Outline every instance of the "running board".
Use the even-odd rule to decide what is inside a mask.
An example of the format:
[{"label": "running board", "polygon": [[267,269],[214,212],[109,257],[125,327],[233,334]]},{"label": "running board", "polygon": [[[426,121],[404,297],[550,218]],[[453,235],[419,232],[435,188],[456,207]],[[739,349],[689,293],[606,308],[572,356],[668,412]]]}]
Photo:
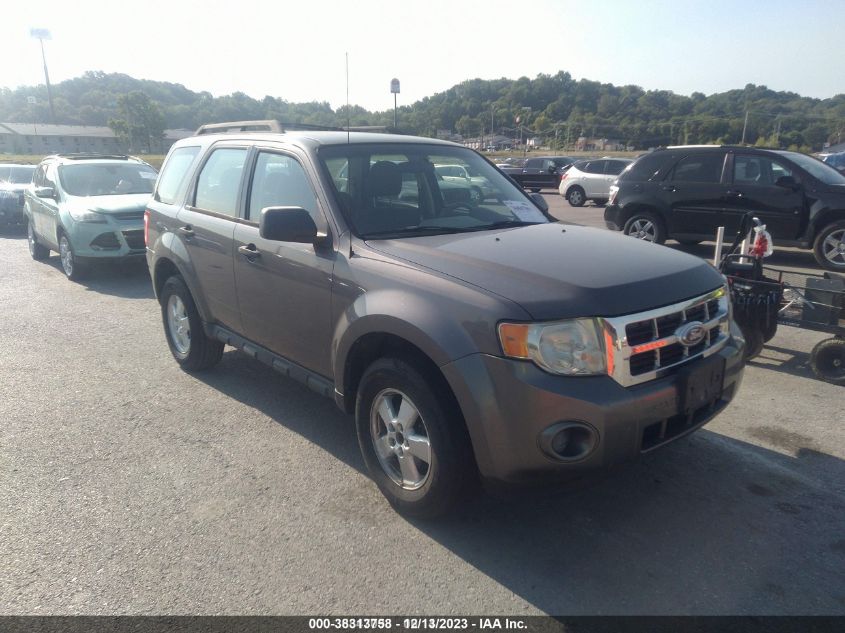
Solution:
[{"label": "running board", "polygon": [[208,336],[240,350],[247,355],[268,365],[285,376],[303,384],[311,390],[325,397],[334,399],[334,384],[326,378],[274,353],[267,349],[246,339],[219,325],[204,324],[204,328]]}]

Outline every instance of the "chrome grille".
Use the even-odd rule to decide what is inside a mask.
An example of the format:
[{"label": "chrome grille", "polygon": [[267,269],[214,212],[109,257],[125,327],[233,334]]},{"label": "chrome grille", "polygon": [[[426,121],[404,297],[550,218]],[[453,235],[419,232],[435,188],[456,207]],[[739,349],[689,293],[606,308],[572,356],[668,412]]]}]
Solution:
[{"label": "chrome grille", "polygon": [[[695,358],[708,356],[718,351],[727,343],[729,320],[729,296],[724,287],[700,297],[643,313],[603,319],[608,337],[614,344],[610,354],[609,374],[624,387],[638,384],[661,377],[670,373],[678,366]],[[700,322],[705,331],[703,340],[691,346],[684,345],[677,335],[678,327],[694,322]]]}]

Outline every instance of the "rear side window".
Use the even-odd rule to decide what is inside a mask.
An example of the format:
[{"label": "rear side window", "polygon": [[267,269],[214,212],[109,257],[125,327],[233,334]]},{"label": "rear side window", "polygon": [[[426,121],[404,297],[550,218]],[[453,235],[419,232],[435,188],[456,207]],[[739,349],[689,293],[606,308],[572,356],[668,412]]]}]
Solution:
[{"label": "rear side window", "polygon": [[654,153],[647,154],[640,157],[626,169],[620,178],[621,181],[642,182],[650,181],[667,168],[672,161],[676,159],[677,154],[672,154],[668,152],[659,151]]},{"label": "rear side window", "polygon": [[605,161],[601,160],[596,161],[591,161],[585,164],[580,170],[587,173],[596,174],[603,174],[604,172]]},{"label": "rear side window", "polygon": [[198,179],[194,206],[201,209],[236,217],[238,196],[247,150],[239,148],[222,148],[214,150],[204,165]]},{"label": "rear side window", "polygon": [[629,164],[625,161],[617,160],[607,160],[604,174],[611,175],[619,175],[625,168]]},{"label": "rear side window", "polygon": [[155,194],[155,199],[166,204],[176,204],[178,194],[186,180],[189,169],[199,152],[200,148],[196,146],[178,148],[172,152],[168,158],[159,177],[157,188]]},{"label": "rear side window", "polygon": [[674,168],[671,180],[681,182],[712,183],[720,183],[725,155],[722,153],[702,153],[689,155],[680,160]]}]

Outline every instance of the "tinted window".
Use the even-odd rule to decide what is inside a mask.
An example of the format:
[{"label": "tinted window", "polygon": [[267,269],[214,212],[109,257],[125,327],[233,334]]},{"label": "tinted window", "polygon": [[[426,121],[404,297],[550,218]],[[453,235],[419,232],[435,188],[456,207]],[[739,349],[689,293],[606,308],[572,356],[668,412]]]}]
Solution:
[{"label": "tinted window", "polygon": [[647,154],[636,159],[629,167],[625,169],[621,177],[621,181],[634,181],[641,182],[648,181],[654,178],[672,162],[677,157],[669,152],[659,151],[658,152]]},{"label": "tinted window", "polygon": [[734,182],[738,184],[774,185],[777,179],[783,176],[791,176],[793,172],[785,166],[774,161],[768,157],[762,156],[736,155],[734,159]]},{"label": "tinted window", "polygon": [[604,174],[605,161],[600,160],[596,161],[592,161],[588,162],[582,170],[587,173],[596,174]]},{"label": "tinted window", "polygon": [[225,148],[214,150],[203,167],[198,180],[194,206],[198,208],[233,216],[237,215],[237,200],[243,168],[247,153],[246,149]]},{"label": "tinted window", "polygon": [[[157,173],[151,166],[136,163],[128,162],[126,163],[90,163],[61,165],[58,169],[58,177],[64,191],[70,195],[77,196],[91,196],[133,194],[148,194],[152,193]],[[49,181],[52,170],[48,169],[47,175]]]},{"label": "tinted window", "polygon": [[39,165],[36,170],[35,174],[33,177],[33,184],[36,186],[44,186],[44,176],[46,169],[46,165]]},{"label": "tinted window", "polygon": [[629,164],[627,161],[617,160],[606,160],[605,174],[612,175],[619,175],[625,168]]},{"label": "tinted window", "polygon": [[308,211],[314,217],[317,212],[317,201],[306,173],[298,161],[286,155],[263,152],[258,155],[251,188],[248,219],[258,223],[262,208],[281,206],[300,207]]},{"label": "tinted window", "polygon": [[527,168],[541,168],[542,164],[542,160],[540,159],[530,159],[525,162],[524,167]]},{"label": "tinted window", "polygon": [[719,183],[721,179],[722,168],[724,161],[724,154],[720,153],[708,153],[706,154],[694,154],[685,157],[678,162],[673,171],[672,180],[683,182]]},{"label": "tinted window", "polygon": [[199,152],[200,147],[185,147],[174,150],[168,157],[160,175],[156,191],[156,199],[167,204],[174,204],[178,193],[185,181],[190,167]]}]

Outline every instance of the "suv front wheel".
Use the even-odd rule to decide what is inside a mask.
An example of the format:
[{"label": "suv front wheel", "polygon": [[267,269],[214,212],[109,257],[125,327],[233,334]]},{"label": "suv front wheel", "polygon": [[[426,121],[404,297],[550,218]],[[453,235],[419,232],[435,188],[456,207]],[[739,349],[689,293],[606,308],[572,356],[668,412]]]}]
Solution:
[{"label": "suv front wheel", "polygon": [[356,402],[356,426],[360,449],[371,476],[388,501],[399,511],[412,516],[431,518],[445,513],[461,499],[473,477],[473,460],[468,436],[462,419],[454,405],[432,388],[430,381],[400,358],[384,358],[374,362],[365,372],[361,379]]},{"label": "suv front wheel", "polygon": [[205,334],[199,314],[191,294],[181,277],[174,276],[167,279],[162,288],[160,295],[162,317],[166,338],[172,354],[181,367],[188,371],[197,371],[209,368],[221,360],[224,347],[222,342],[210,338]]},{"label": "suv front wheel", "polygon": [[831,224],[825,227],[818,235],[814,243],[814,256],[819,265],[826,269],[840,272],[845,271],[845,219]]}]

